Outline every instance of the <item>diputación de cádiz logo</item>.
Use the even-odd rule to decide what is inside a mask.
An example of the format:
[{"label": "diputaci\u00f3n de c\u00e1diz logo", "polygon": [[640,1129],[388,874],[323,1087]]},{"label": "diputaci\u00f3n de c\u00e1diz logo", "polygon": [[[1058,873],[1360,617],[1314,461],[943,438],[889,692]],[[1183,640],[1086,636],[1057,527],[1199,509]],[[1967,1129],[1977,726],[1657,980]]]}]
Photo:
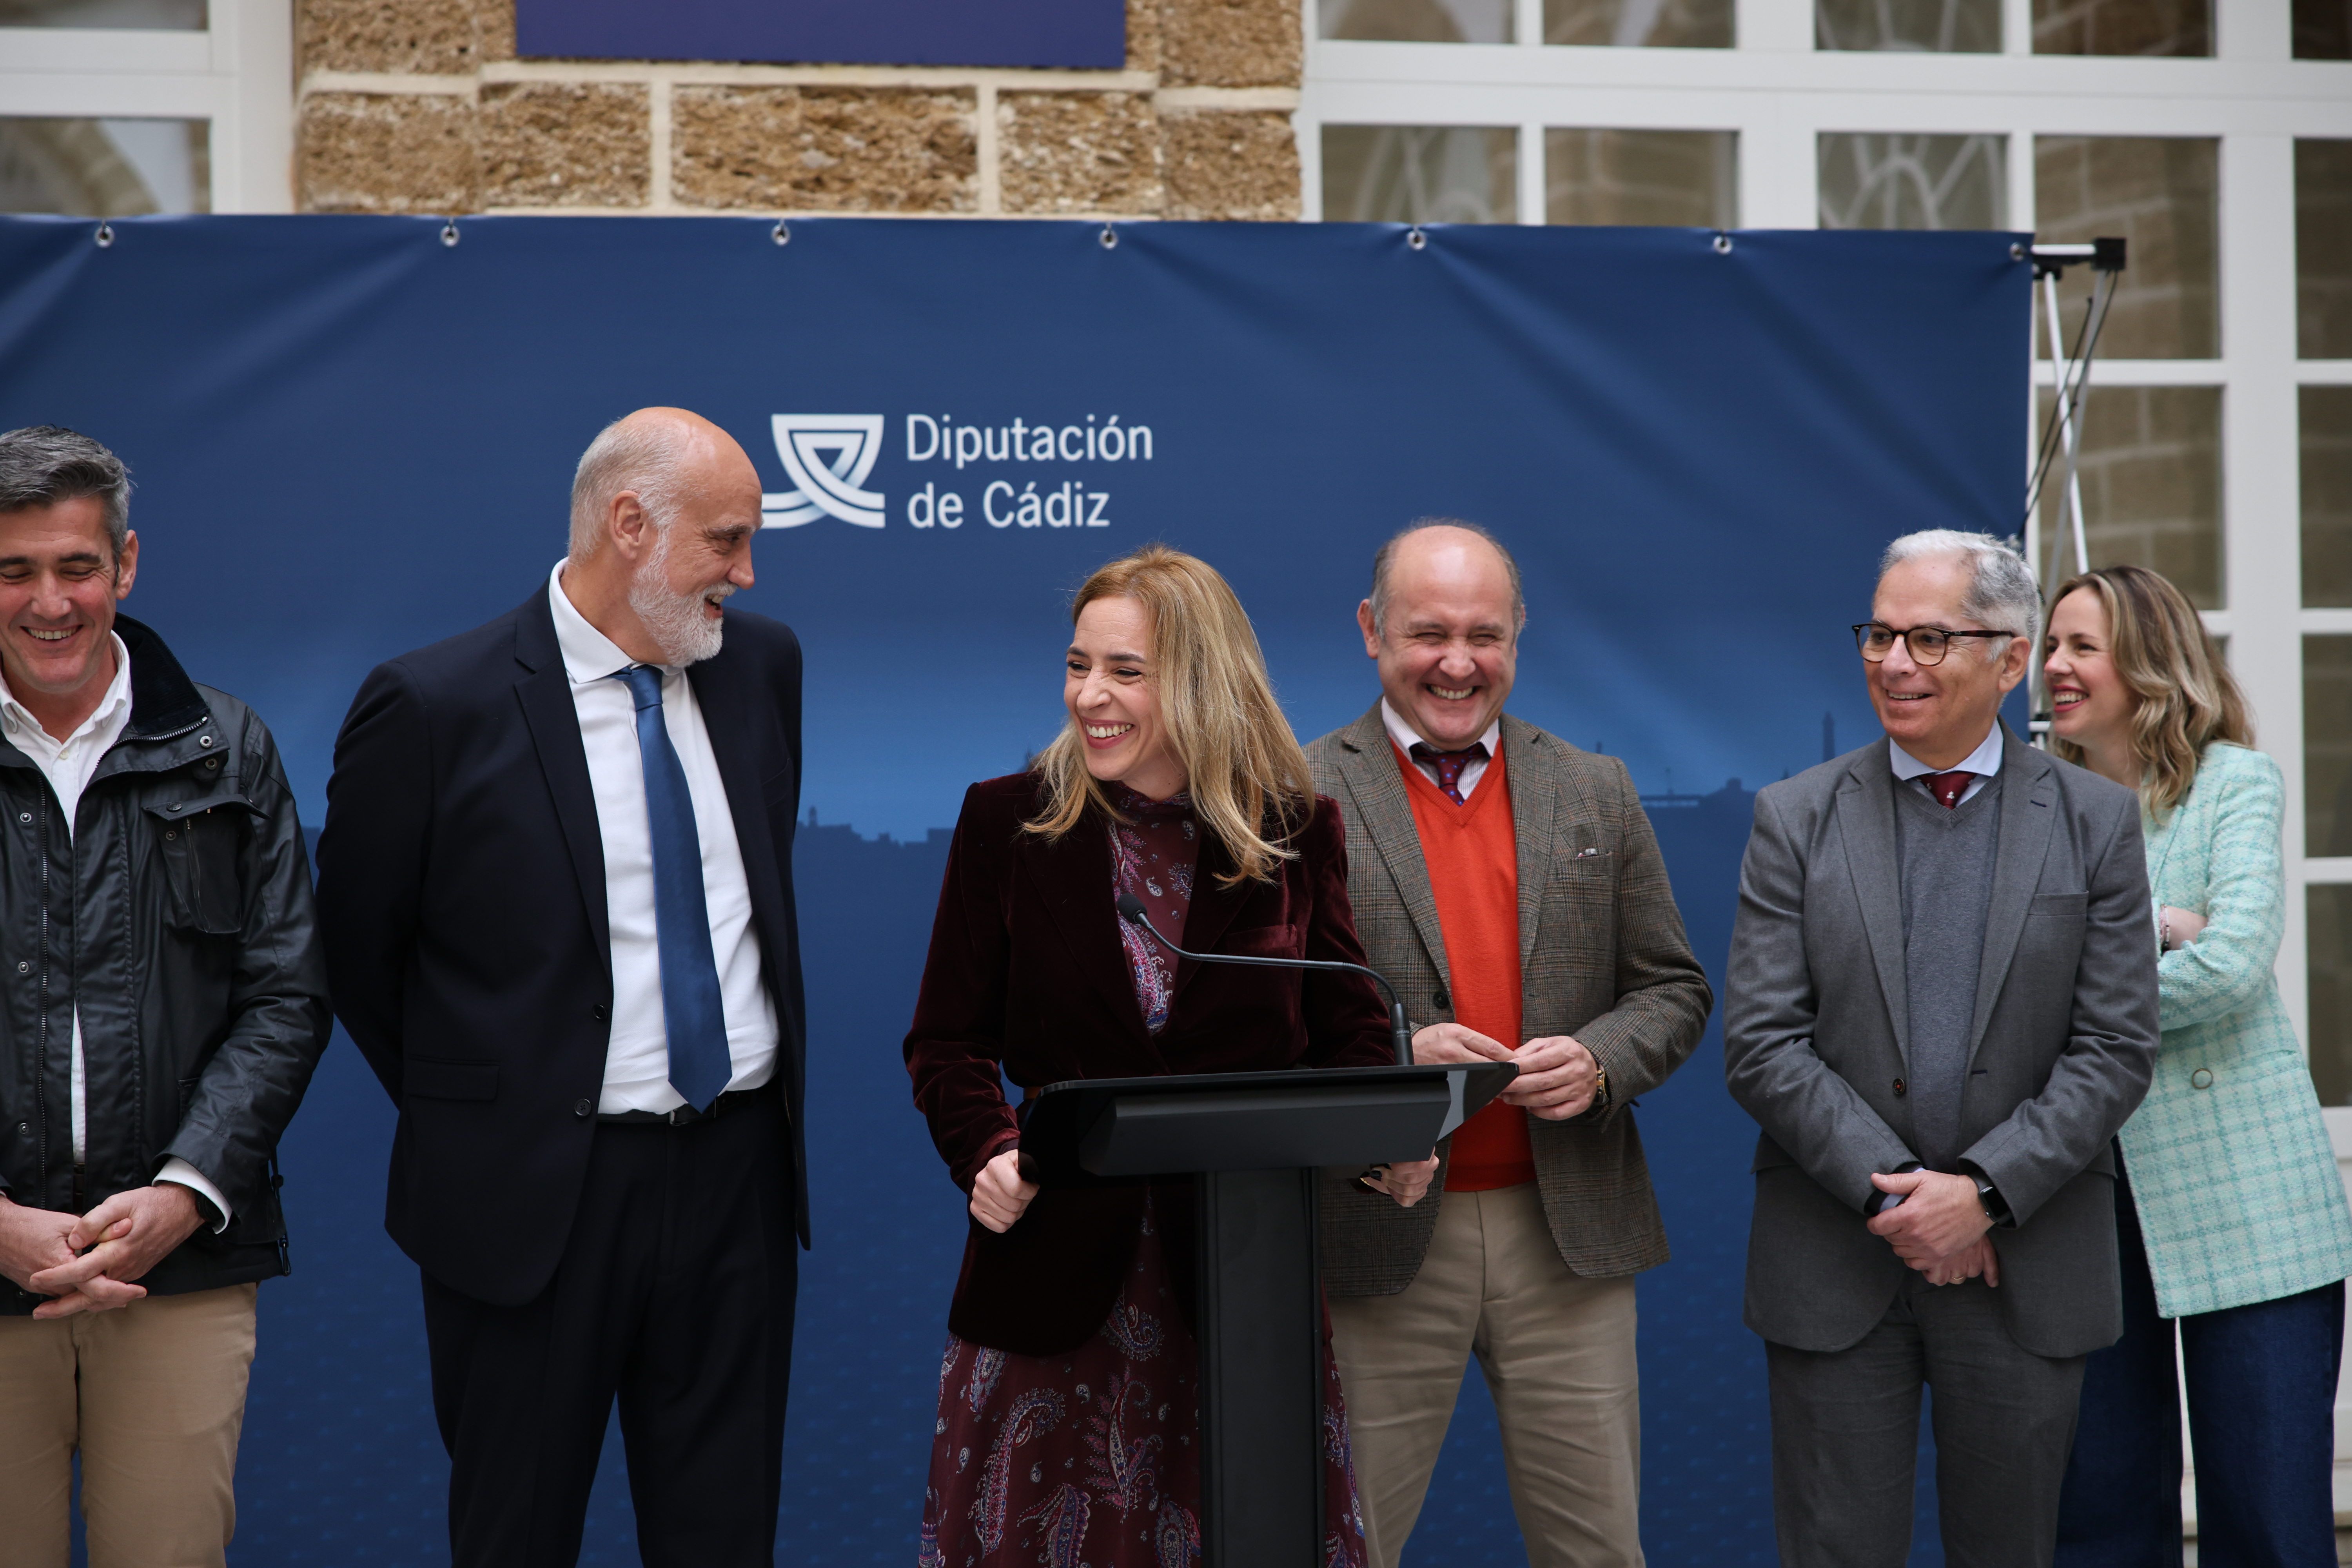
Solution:
[{"label": "diputaci\u00f3n de c\u00e1diz logo", "polygon": [[[1057,425],[1018,417],[996,426],[970,423],[948,415],[906,414],[904,461],[949,470],[912,489],[905,499],[904,521],[916,530],[957,530],[969,516],[995,529],[1111,527],[1110,491],[1088,488],[1108,467],[1154,460],[1154,434],[1150,426],[1128,422],[1116,413],[1104,416],[1092,414]],[[881,414],[777,414],[771,416],[775,448],[793,489],[761,495],[762,527],[793,528],[829,516],[861,528],[883,529],[888,521],[887,497],[866,486],[880,457],[888,416]],[[1028,479],[1024,468],[1045,466],[1043,479]],[[975,494],[959,488],[991,475]],[[969,466],[979,466],[981,474],[962,478]]]},{"label": "diputaci\u00f3n de c\u00e1diz logo", "polygon": [[885,415],[772,415],[773,441],[787,476],[795,488],[785,492],[762,494],[761,505],[763,527],[795,527],[829,515],[860,527],[877,528],[885,526],[886,498],[863,488],[881,452]]}]

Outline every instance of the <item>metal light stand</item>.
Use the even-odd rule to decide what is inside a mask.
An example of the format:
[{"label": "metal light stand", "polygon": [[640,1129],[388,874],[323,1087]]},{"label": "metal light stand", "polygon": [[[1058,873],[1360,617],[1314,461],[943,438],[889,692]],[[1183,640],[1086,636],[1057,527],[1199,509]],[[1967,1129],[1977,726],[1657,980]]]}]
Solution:
[{"label": "metal light stand", "polygon": [[[2042,295],[2053,379],[2055,420],[2052,428],[2037,436],[2035,463],[2029,479],[2020,539],[2029,568],[2040,583],[2040,497],[2052,461],[2063,453],[2066,521],[2078,573],[2091,570],[2078,469],[2082,411],[2101,331],[2126,263],[2126,242],[2121,237],[2101,237],[2087,243],[2034,245],[2029,250]],[[2070,265],[2087,265],[2098,276],[2074,351],[2063,350],[2057,282]],[[2051,715],[2037,658],[2029,658],[2030,738],[2033,745],[2046,750],[2051,729]]]}]

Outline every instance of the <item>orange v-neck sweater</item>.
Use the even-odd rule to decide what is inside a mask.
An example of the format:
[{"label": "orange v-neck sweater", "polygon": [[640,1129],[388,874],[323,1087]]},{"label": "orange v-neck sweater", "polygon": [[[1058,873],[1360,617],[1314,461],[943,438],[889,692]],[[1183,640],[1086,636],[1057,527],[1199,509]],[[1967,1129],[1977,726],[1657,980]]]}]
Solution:
[{"label": "orange v-neck sweater", "polygon": [[[1522,1005],[1515,832],[1503,757],[1494,756],[1465,804],[1456,805],[1391,742],[1405,782],[1437,909],[1450,976],[1451,1000],[1456,1021],[1514,1049],[1522,1044]],[[1536,1179],[1525,1110],[1496,1100],[1470,1119],[1454,1135],[1445,1184],[1451,1191],[1488,1191]]]}]

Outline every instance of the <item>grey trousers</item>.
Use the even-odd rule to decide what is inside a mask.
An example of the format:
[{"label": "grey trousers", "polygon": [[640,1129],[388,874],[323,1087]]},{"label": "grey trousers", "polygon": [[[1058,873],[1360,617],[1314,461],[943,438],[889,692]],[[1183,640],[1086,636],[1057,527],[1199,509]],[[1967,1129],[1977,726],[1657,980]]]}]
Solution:
[{"label": "grey trousers", "polygon": [[1930,1387],[1941,1529],[1948,1568],[2046,1568],[2053,1562],[2059,1496],[2073,1441],[2085,1358],[2041,1357],[2018,1347],[2001,1324],[1996,1294],[1979,1279],[1938,1288],[1914,1275],[1880,1323],[1849,1350],[1821,1353],[1767,1344],[1771,1410],[1776,1530],[1783,1568],[1903,1568],[1912,1535],[1917,1426],[1922,1386]]}]

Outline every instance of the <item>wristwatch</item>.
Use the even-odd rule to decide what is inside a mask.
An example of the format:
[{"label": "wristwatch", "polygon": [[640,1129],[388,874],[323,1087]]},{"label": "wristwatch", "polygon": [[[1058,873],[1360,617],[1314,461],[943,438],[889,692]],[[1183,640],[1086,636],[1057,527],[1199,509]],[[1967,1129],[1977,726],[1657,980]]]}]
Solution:
[{"label": "wristwatch", "polygon": [[1605,1068],[1595,1058],[1596,1083],[1590,1109],[1598,1109],[1606,1103],[1608,1096],[1608,1079]]},{"label": "wristwatch", "polygon": [[1966,1173],[1974,1182],[1981,1207],[1989,1221],[1995,1226],[2009,1223],[2011,1217],[2010,1209],[2000,1196],[1995,1184],[1981,1173],[1972,1169]]}]

